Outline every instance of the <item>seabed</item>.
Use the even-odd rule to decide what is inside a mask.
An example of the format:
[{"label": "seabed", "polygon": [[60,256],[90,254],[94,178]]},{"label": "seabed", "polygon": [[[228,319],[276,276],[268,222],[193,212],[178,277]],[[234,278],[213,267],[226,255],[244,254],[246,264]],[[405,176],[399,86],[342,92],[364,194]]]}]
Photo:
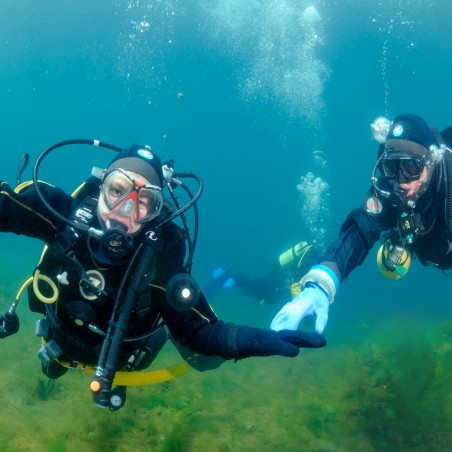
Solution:
[{"label": "seabed", "polygon": [[[447,451],[452,443],[452,398],[450,389],[452,377],[452,324],[428,325],[421,319],[398,319],[385,324],[359,326],[361,339],[349,345],[330,345],[322,350],[303,350],[295,360],[279,357],[249,359],[235,363],[227,362],[217,370],[201,373],[192,370],[187,374],[170,382],[150,386],[129,388],[126,405],[117,412],[99,408],[92,401],[88,386],[91,376],[73,371],[55,381],[49,380],[42,374],[36,352],[40,344],[34,333],[35,315],[25,313],[19,333],[1,342],[0,371],[2,386],[0,393],[0,451],[128,451],[133,450],[166,451],[383,451]],[[154,368],[169,366],[181,360],[171,345],[167,345],[155,363]],[[8,306],[7,297],[1,296],[1,306]]]}]

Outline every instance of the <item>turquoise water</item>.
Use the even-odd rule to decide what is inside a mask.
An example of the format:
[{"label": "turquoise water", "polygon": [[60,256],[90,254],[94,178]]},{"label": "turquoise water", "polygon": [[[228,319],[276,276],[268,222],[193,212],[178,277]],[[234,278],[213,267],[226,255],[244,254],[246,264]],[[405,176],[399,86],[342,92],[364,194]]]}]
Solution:
[{"label": "turquoise water", "polygon": [[[326,244],[334,237],[349,210],[360,204],[368,187],[377,149],[368,126],[377,116],[416,112],[441,129],[450,126],[452,48],[449,29],[452,6],[447,0],[327,1],[254,0],[118,1],[114,2],[3,0],[0,12],[0,82],[2,179],[14,184],[20,154],[29,151],[32,162],[49,145],[71,138],[100,139],[123,147],[132,143],[149,144],[164,158],[175,158],[177,171],[194,171],[203,178],[205,189],[199,204],[201,218],[199,242],[194,267],[195,277],[203,287],[217,266],[235,265],[251,276],[264,276],[278,254],[298,241],[314,237]],[[390,283],[377,273],[374,253],[350,276],[330,310],[327,350],[304,351],[298,359],[251,359],[200,375],[194,371],[170,384],[129,390],[127,405],[117,414],[102,411],[91,402],[87,375],[67,375],[52,386],[41,377],[36,352],[40,342],[33,336],[36,317],[20,307],[22,326],[19,334],[1,343],[2,411],[0,418],[0,450],[205,450],[447,450],[452,438],[450,277],[414,262],[405,280]],[[1,312],[7,309],[22,281],[28,277],[40,255],[41,244],[9,234],[1,236]],[[94,166],[104,166],[111,156],[108,151],[66,148],[42,165],[42,178],[72,191]],[[267,327],[280,306],[263,306],[235,291],[224,291],[211,302],[222,319]],[[166,348],[156,366],[178,362],[174,350]]]}]

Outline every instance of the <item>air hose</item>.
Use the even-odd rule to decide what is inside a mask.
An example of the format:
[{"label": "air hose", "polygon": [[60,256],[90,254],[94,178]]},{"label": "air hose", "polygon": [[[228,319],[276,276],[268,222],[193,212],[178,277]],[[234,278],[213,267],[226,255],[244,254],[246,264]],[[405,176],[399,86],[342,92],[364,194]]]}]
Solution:
[{"label": "air hose", "polygon": [[90,388],[93,394],[94,403],[102,407],[110,406],[110,396],[112,384],[117,368],[120,353],[125,335],[127,329],[134,305],[136,292],[142,282],[144,277],[151,267],[151,263],[154,256],[154,248],[148,244],[143,249],[125,295],[120,314],[113,331],[106,359],[105,367],[102,369],[96,369],[96,374],[90,384]]}]

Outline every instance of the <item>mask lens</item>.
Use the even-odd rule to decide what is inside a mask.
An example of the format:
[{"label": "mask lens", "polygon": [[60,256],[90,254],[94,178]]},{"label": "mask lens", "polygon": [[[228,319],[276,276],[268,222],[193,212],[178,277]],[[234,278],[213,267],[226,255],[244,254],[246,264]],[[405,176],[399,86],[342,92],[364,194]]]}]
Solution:
[{"label": "mask lens", "polygon": [[389,177],[391,178],[395,176],[398,168],[398,162],[397,160],[387,159],[383,159],[381,162],[381,169],[384,176]]},{"label": "mask lens", "polygon": [[140,188],[138,192],[138,202],[139,222],[146,222],[159,215],[163,204],[163,197],[161,191],[156,188],[145,186]]},{"label": "mask lens", "polygon": [[400,165],[401,170],[405,177],[409,178],[410,179],[418,179],[420,176],[421,171],[418,162],[414,159],[408,159],[404,160],[401,160]]},{"label": "mask lens", "polygon": [[107,175],[102,185],[102,193],[105,201],[107,205],[112,210],[134,190],[134,184],[133,180],[129,178],[126,174],[118,170],[116,170]]}]

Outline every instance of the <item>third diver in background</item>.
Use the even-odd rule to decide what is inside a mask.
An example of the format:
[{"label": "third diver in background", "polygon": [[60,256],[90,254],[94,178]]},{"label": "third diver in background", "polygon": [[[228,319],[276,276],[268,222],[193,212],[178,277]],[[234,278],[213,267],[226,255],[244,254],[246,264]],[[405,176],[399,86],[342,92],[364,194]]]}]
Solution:
[{"label": "third diver in background", "polygon": [[317,244],[313,241],[309,243],[304,241],[298,243],[280,255],[277,262],[273,264],[273,268],[266,276],[257,278],[251,278],[238,270],[235,265],[225,270],[221,268],[217,268],[213,274],[213,279],[204,290],[204,293],[209,300],[213,298],[221,288],[238,288],[246,295],[257,300],[262,304],[272,304],[285,301],[290,297],[295,297],[300,291],[299,281],[301,277],[319,258],[319,253]]}]

